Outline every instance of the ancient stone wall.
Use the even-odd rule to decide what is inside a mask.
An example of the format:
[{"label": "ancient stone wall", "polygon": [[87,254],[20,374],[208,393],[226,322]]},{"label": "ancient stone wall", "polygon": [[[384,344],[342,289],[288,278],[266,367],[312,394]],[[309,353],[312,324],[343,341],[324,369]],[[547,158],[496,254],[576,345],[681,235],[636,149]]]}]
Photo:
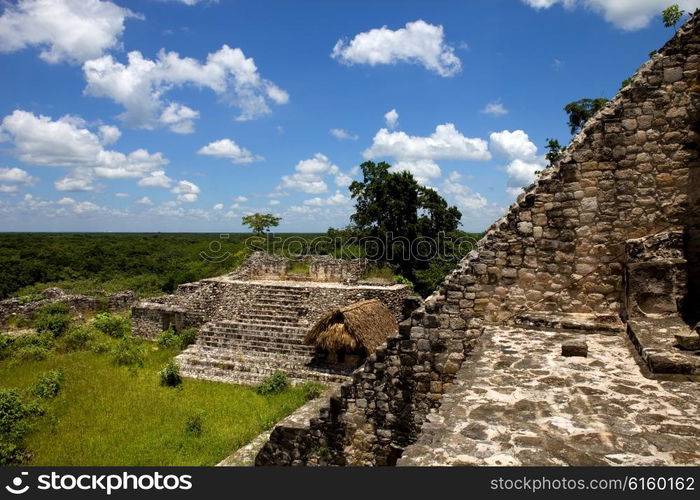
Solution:
[{"label": "ancient stone wall", "polygon": [[[243,280],[262,279],[286,279],[291,262],[303,262],[309,265],[309,273],[304,280],[320,282],[338,282],[352,284],[360,280],[368,268],[368,261],[364,259],[354,259],[350,260],[338,259],[325,255],[305,255],[287,258],[258,251],[254,253],[234,272],[229,275],[233,279]],[[293,279],[300,279],[296,275]]]},{"label": "ancient stone wall", "polygon": [[138,299],[134,291],[124,291],[109,295],[91,296],[69,294],[59,288],[48,288],[42,292],[41,299],[29,302],[24,302],[18,298],[13,298],[0,301],[0,326],[5,326],[10,318],[15,317],[29,319],[39,309],[48,304],[55,303],[63,303],[69,306],[72,312],[78,314],[105,311],[121,311],[129,308]]},{"label": "ancient stone wall", "polygon": [[355,283],[362,278],[368,267],[368,261],[365,259],[356,259],[350,260],[336,259],[329,256],[315,256],[309,260],[310,270],[310,277],[313,281],[334,282]]},{"label": "ancient stone wall", "polygon": [[369,465],[393,464],[406,445],[414,441],[428,413],[435,409],[485,324],[509,324],[519,315],[534,313],[586,315],[594,320],[621,314],[624,295],[623,269],[626,263],[625,242],[670,230],[689,230],[696,236],[689,239],[697,251],[697,204],[697,190],[698,154],[698,102],[700,87],[700,20],[697,12],[662,50],[641,67],[626,87],[587,123],[555,164],[545,169],[502,218],[495,223],[472,251],[401,328],[399,334],[376,352],[313,422],[305,440],[296,440],[293,448],[271,439],[257,457],[257,465],[318,463],[320,449],[336,464]]}]

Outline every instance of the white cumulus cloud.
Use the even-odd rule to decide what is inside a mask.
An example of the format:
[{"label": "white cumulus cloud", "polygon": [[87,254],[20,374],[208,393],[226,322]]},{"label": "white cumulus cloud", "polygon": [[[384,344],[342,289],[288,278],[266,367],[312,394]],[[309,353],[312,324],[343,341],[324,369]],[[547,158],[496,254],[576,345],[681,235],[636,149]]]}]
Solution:
[{"label": "white cumulus cloud", "polygon": [[490,134],[490,147],[495,156],[502,157],[510,161],[505,168],[508,178],[507,191],[512,194],[516,194],[522,191],[522,187],[528,185],[536,179],[536,171],[541,170],[546,166],[545,160],[537,155],[537,146],[531,142],[528,135],[522,130],[511,131],[505,130]]},{"label": "white cumulus cloud", "polygon": [[346,64],[367,64],[373,66],[380,64],[395,64],[399,62],[405,62],[422,64],[425,68],[444,77],[453,76],[461,71],[461,61],[454,53],[454,48],[445,43],[445,39],[443,27],[439,25],[432,25],[422,20],[406,23],[404,28],[392,30],[385,26],[357,34],[352,40],[338,40],[333,49],[331,56],[336,59]]},{"label": "white cumulus cloud", "polygon": [[314,157],[298,162],[295,168],[295,173],[291,175],[284,175],[282,178],[282,183],[277,187],[278,191],[284,189],[288,189],[300,191],[313,194],[327,193],[328,187],[324,179],[327,176],[333,176],[337,185],[342,187],[350,184],[352,180],[349,176],[343,173],[338,166],[332,163],[329,158],[321,153],[317,153]]},{"label": "white cumulus cloud", "polygon": [[391,132],[384,128],[380,129],[374,137],[372,146],[363,152],[364,157],[368,159],[390,156],[400,160],[432,160],[441,159],[486,161],[491,158],[488,148],[488,143],[482,139],[465,137],[452,123],[438,125],[430,137],[410,136],[402,131]]},{"label": "white cumulus cloud", "polygon": [[505,130],[501,132],[495,132],[490,134],[490,146],[491,150],[495,155],[504,156],[510,159],[525,159],[534,158],[537,152],[537,146],[529,140],[529,136],[522,130],[511,131]]},{"label": "white cumulus cloud", "polygon": [[399,113],[394,109],[389,110],[384,116],[385,121],[387,128],[391,130],[395,129],[398,125]]},{"label": "white cumulus cloud", "polygon": [[170,191],[177,196],[178,201],[190,203],[196,202],[198,198],[198,194],[200,193],[200,188],[196,185],[190,181],[182,180],[184,181],[179,181],[177,185]]},{"label": "white cumulus cloud", "polygon": [[123,33],[125,20],[130,17],[139,17],[127,9],[108,1],[92,0],[20,0],[14,5],[8,5],[0,18],[0,52],[15,52],[32,46],[41,47],[40,58],[50,63],[67,62],[78,63],[101,56],[107,50],[119,45],[119,39]]},{"label": "white cumulus cloud", "polygon": [[660,13],[674,2],[689,13],[700,7],[700,0],[676,0],[672,3],[668,0],[521,0],[535,9],[547,9],[558,3],[568,9],[580,6],[589,9],[603,16],[605,20],[622,29],[630,31],[640,29],[648,26],[652,18]]},{"label": "white cumulus cloud", "polygon": [[485,208],[488,204],[488,200],[479,193],[474,191],[468,186],[460,182],[462,176],[457,171],[452,171],[444,182],[441,191],[446,194],[451,196],[455,201],[458,207],[464,211],[476,211]]},{"label": "white cumulus cloud", "polygon": [[496,101],[487,104],[484,109],[481,110],[481,113],[497,117],[507,115],[509,112],[500,101]]},{"label": "white cumulus cloud", "polygon": [[380,129],[375,136],[372,145],[363,152],[363,156],[368,159],[387,157],[392,157],[396,161],[392,166],[393,171],[407,171],[413,174],[419,183],[428,184],[430,180],[441,176],[441,169],[435,160],[454,160],[487,161],[491,159],[487,142],[479,138],[468,138],[456,129],[455,125],[451,123],[439,125],[430,136],[410,136],[402,131],[390,131],[385,128]]},{"label": "white cumulus cloud", "polygon": [[24,170],[15,167],[13,168],[0,168],[0,182],[4,182],[24,184],[34,184],[37,180]]},{"label": "white cumulus cloud", "polygon": [[157,170],[142,178],[138,181],[138,186],[143,187],[158,187],[167,189],[171,186],[174,181],[169,177],[166,174],[164,170]]},{"label": "white cumulus cloud", "polygon": [[139,128],[152,129],[165,126],[178,133],[191,133],[194,129],[194,121],[200,113],[182,104],[166,100],[164,96],[169,90],[186,85],[210,89],[229,105],[237,107],[240,112],[236,119],[241,121],[253,119],[271,113],[269,103],[284,104],[290,99],[288,93],[262,77],[253,59],[247,58],[241,49],[224,45],[218,51],[210,53],[204,63],[189,57],[182,58],[177,52],[159,51],[155,60],[146,59],[139,51],[129,52],[127,65],[119,62],[109,55],[87,61],[82,67],[87,84],[85,93],[92,96],[109,98],[125,107],[125,111],[119,116],[127,125]]},{"label": "white cumulus cloud", "polygon": [[83,122],[79,117],[65,116],[55,120],[48,117],[21,110],[15,110],[12,114],[5,116],[0,125],[0,133],[14,143],[13,153],[24,163],[33,165],[71,168],[71,174],[56,182],[56,189],[82,191],[94,189],[91,182],[95,177],[106,179],[142,178],[161,168],[169,162],[161,153],[151,153],[144,149],[138,149],[126,154],[118,151],[105,149],[104,145],[119,135],[115,127],[101,127],[99,133],[94,133],[85,127]]},{"label": "white cumulus cloud", "polygon": [[359,138],[358,137],[357,135],[350,134],[350,133],[343,129],[334,128],[330,130],[331,135],[340,140],[350,140],[355,141]]},{"label": "white cumulus cloud", "polygon": [[220,158],[230,159],[234,163],[244,164],[264,160],[262,156],[252,154],[249,150],[241,147],[232,140],[227,138],[212,142],[198,150],[198,154],[213,156]]}]

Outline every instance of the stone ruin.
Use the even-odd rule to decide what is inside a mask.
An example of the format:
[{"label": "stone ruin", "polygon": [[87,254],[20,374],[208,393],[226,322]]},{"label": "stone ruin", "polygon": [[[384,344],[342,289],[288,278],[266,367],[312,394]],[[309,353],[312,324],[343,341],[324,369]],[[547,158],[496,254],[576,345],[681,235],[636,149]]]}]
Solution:
[{"label": "stone ruin", "polygon": [[41,298],[32,301],[26,302],[18,298],[11,298],[0,301],[0,327],[5,327],[10,319],[14,317],[25,319],[30,319],[35,312],[46,305],[53,303],[63,303],[69,306],[72,312],[76,314],[94,313],[106,310],[115,312],[127,309],[137,301],[137,297],[134,291],[123,291],[108,295],[103,293],[96,296],[90,296],[75,294],[70,294],[59,288],[54,287],[45,289],[41,294]]},{"label": "stone ruin", "polygon": [[430,297],[400,327],[400,331],[366,361],[317,414],[302,426],[278,426],[254,459],[257,465],[616,465],[700,464],[697,416],[700,409],[700,357],[696,351],[681,348],[680,338],[698,336],[690,329],[700,314],[700,174],[698,153],[700,126],[700,15],[696,12],[666,45],[638,70],[629,83],[582,128],[557,162],[546,168]]},{"label": "stone ruin", "polygon": [[292,259],[308,263],[309,273],[301,276],[288,274],[291,259],[256,252],[235,271],[227,275],[180,285],[173,295],[143,300],[132,307],[132,329],[135,335],[155,339],[165,330],[171,327],[178,331],[189,328],[198,328],[197,342],[185,350],[175,359],[181,366],[181,373],[186,376],[216,381],[246,384],[256,384],[278,371],[285,371],[293,383],[314,379],[329,383],[348,381],[352,368],[318,362],[315,349],[303,343],[304,337],[315,322],[330,311],[367,299],[378,299],[391,311],[398,322],[405,319],[418,302],[407,285],[366,283],[361,280],[368,264],[365,259],[342,260],[324,256],[305,256]]}]

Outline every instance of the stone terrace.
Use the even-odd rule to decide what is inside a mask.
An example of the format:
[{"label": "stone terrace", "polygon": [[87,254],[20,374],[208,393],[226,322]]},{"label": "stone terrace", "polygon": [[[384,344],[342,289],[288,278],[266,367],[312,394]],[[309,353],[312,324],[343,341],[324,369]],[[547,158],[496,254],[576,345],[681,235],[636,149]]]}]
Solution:
[{"label": "stone terrace", "polygon": [[[429,416],[416,443],[406,448],[398,464],[406,466],[461,465],[700,465],[700,430],[697,425],[697,416],[700,409],[700,386],[683,376],[666,381],[646,379],[635,359],[633,346],[624,334],[604,335],[518,327],[490,326],[485,328],[479,347],[471,354],[450,390],[446,392],[440,411]],[[585,340],[588,345],[588,357],[562,357],[561,343],[571,339]]]}]

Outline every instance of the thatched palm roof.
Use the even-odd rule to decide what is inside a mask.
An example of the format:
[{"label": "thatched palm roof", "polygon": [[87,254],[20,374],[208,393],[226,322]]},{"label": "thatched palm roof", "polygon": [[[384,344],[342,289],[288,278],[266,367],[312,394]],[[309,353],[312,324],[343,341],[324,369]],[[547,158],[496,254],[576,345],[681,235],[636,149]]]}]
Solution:
[{"label": "thatched palm roof", "polygon": [[315,325],[305,338],[304,343],[310,345],[330,351],[356,351],[364,348],[369,354],[386,341],[387,337],[398,331],[398,324],[393,315],[381,301],[374,299],[354,303],[344,308],[335,310],[324,317]]}]

